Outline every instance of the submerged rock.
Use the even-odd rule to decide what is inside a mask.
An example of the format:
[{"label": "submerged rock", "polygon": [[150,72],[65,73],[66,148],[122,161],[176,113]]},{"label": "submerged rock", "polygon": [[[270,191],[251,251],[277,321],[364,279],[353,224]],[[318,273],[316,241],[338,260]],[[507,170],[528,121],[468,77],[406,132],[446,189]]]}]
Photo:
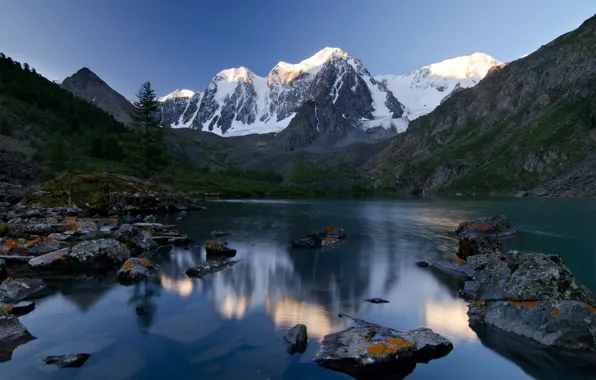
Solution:
[{"label": "submerged rock", "polygon": [[0,286],[0,302],[15,303],[24,299],[46,288],[47,287],[44,281],[40,279],[18,278],[7,278]]},{"label": "submerged rock", "polygon": [[459,240],[459,245],[457,253],[459,259],[466,260],[471,256],[487,253],[488,254],[502,252],[503,248],[502,243],[494,237],[486,236],[473,235],[471,236],[462,236]]},{"label": "submerged rock", "polygon": [[157,222],[157,218],[153,215],[148,215],[142,220],[146,223],[155,223]]},{"label": "submerged rock", "polygon": [[430,264],[429,262],[423,261],[418,261],[414,263],[419,267],[424,268],[429,266]]},{"label": "submerged rock", "polygon": [[512,235],[516,233],[516,231],[506,217],[498,214],[497,216],[480,218],[475,220],[461,222],[456,231],[459,236],[479,235],[496,237]]},{"label": "submerged rock", "polygon": [[237,251],[234,249],[225,246],[215,241],[208,241],[205,245],[206,254],[214,256],[231,257],[235,256]]},{"label": "submerged rock", "polygon": [[375,298],[367,299],[364,301],[371,303],[377,304],[384,303],[389,303],[389,301],[381,298]]},{"label": "submerged rock", "polygon": [[218,261],[214,262],[202,263],[194,267],[190,268],[185,272],[187,276],[192,277],[201,278],[207,275],[221,271],[230,267],[238,263],[240,261]]},{"label": "submerged rock", "polygon": [[378,325],[355,319],[359,326],[325,336],[320,348],[313,360],[321,366],[337,371],[345,373],[356,378],[403,378],[413,371],[417,363],[426,363],[431,360],[440,358],[449,354],[453,347],[451,342],[427,328],[421,328],[414,330],[402,332]]},{"label": "submerged rock", "polygon": [[301,249],[324,248],[328,248],[340,244],[344,238],[345,239],[346,235],[344,230],[340,228],[336,228],[332,226],[328,226],[322,230],[310,234],[305,237],[298,240],[293,241],[292,244],[293,248]]},{"label": "submerged rock", "polygon": [[17,347],[30,341],[36,339],[20,322],[16,316],[12,314],[10,305],[0,304],[0,362],[4,362],[10,360],[12,356],[12,353]]},{"label": "submerged rock", "polygon": [[230,234],[223,231],[215,230],[211,232],[211,234],[213,237],[217,237],[230,236],[228,235]]},{"label": "submerged rock", "polygon": [[303,324],[298,324],[293,327],[286,333],[284,337],[284,341],[288,344],[288,349],[287,349],[290,354],[299,353],[304,353],[306,350],[308,340],[307,333],[307,327]]},{"label": "submerged rock", "polygon": [[84,353],[78,353],[80,354],[75,354],[56,356],[49,356],[43,359],[46,364],[55,365],[60,368],[77,367],[81,367],[88,359],[92,355]]},{"label": "submerged rock", "polygon": [[148,259],[144,258],[129,258],[122,266],[120,270],[117,273],[117,277],[119,282],[129,284],[136,283],[141,281],[149,277],[152,273],[158,269],[158,266]]}]

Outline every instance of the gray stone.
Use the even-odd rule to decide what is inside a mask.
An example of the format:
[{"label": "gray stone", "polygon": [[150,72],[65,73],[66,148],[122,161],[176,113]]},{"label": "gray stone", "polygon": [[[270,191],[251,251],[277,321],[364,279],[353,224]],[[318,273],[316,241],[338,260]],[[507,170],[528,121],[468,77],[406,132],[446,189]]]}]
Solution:
[{"label": "gray stone", "polygon": [[206,254],[209,256],[218,257],[232,257],[236,255],[236,250],[225,246],[215,241],[208,241],[205,245]]},{"label": "gray stone", "polygon": [[0,302],[11,303],[15,303],[27,298],[44,289],[47,287],[44,281],[40,279],[20,278],[7,278],[0,286]]},{"label": "gray stone", "polygon": [[479,235],[496,237],[512,235],[516,233],[511,224],[504,215],[496,215],[498,216],[480,218],[475,220],[461,222],[456,231],[459,236]]},{"label": "gray stone", "polygon": [[471,256],[486,253],[497,253],[502,252],[503,248],[502,243],[492,236],[485,236],[474,235],[470,236],[464,236],[460,237],[457,255],[461,260],[466,260]]},{"label": "gray stone", "polygon": [[325,336],[320,348],[313,360],[322,366],[337,371],[346,373],[355,378],[383,378],[391,376],[402,379],[413,371],[417,363],[426,363],[431,360],[440,358],[449,354],[453,347],[451,342],[427,328],[421,328],[405,332],[401,332],[393,329],[355,319],[355,321],[359,326]]},{"label": "gray stone", "polygon": [[159,269],[157,265],[148,259],[144,258],[129,258],[122,266],[120,270],[117,273],[117,277],[119,282],[125,284],[133,284],[141,281],[147,278],[152,275],[155,271]]},{"label": "gray stone", "polygon": [[308,340],[307,333],[307,327],[303,324],[298,324],[293,327],[285,334],[284,339],[288,346],[287,350],[290,354],[299,353],[304,353],[306,350]]},{"label": "gray stone", "polygon": [[115,266],[120,265],[130,257],[129,251],[126,247],[116,240],[112,239],[99,239],[80,243],[72,247],[69,257],[75,260],[77,264],[85,266]]},{"label": "gray stone", "polygon": [[148,215],[143,219],[145,223],[156,223],[157,219],[154,215]]},{"label": "gray stone", "polygon": [[389,301],[381,298],[375,297],[377,298],[366,299],[365,301],[370,303],[377,304],[385,303],[389,303]]},{"label": "gray stone", "polygon": [[60,368],[68,368],[81,367],[88,359],[92,355],[83,353],[75,354],[56,356],[49,356],[43,359],[46,364],[54,365]]},{"label": "gray stone", "polygon": [[28,264],[31,268],[38,269],[65,269],[69,268],[72,264],[69,256],[70,252],[70,248],[65,248],[41,256],[35,257],[29,260]]},{"label": "gray stone", "polygon": [[346,236],[345,231],[341,228],[337,228],[330,226],[322,230],[314,232],[301,239],[293,241],[292,244],[293,248],[301,249],[324,248],[328,248],[340,244]]},{"label": "gray stone", "polygon": [[202,263],[194,267],[190,268],[186,271],[187,276],[191,277],[202,278],[207,275],[221,271],[231,267],[239,262],[237,261],[217,261],[213,262],[208,262]]},{"label": "gray stone", "polygon": [[139,255],[148,252],[152,248],[158,245],[153,241],[151,232],[142,229],[134,225],[128,224],[122,224],[115,234],[116,239],[127,246],[134,254]]},{"label": "gray stone", "polygon": [[31,312],[35,309],[35,302],[22,301],[11,305],[12,307],[12,313],[18,317],[29,314]]},{"label": "gray stone", "polygon": [[213,230],[211,233],[212,236],[215,237],[219,237],[228,236],[229,234],[229,233],[222,231],[217,230]]},{"label": "gray stone", "polygon": [[4,362],[10,360],[12,356],[12,353],[17,347],[30,341],[36,339],[20,322],[17,317],[8,311],[3,312],[0,304],[0,362]]}]

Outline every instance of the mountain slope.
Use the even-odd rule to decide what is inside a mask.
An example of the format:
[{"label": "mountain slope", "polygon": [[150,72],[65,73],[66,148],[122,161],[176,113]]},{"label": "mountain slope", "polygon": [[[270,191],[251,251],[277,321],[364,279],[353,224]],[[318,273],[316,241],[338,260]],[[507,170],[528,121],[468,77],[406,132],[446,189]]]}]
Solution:
[{"label": "mountain slope", "polygon": [[[222,136],[235,136],[257,133],[279,132],[287,128],[299,109],[309,100],[317,99],[323,103],[322,98],[327,98],[335,107],[340,116],[347,120],[351,128],[366,129],[379,126],[387,128],[404,129],[407,123],[400,119],[403,113],[403,106],[393,95],[386,85],[373,78],[360,61],[337,48],[325,48],[313,56],[297,64],[281,62],[274,67],[266,78],[258,76],[244,67],[224,70],[215,76],[201,97],[195,114],[191,117],[184,105],[183,97],[175,92],[161,99],[167,110],[162,118],[162,124],[174,127],[185,126],[204,131],[210,131]],[[179,104],[173,114],[169,115],[174,97]],[[193,97],[185,97],[189,106]]]},{"label": "mountain slope", "polygon": [[96,105],[113,116],[117,120],[128,125],[132,120],[130,114],[135,108],[126,98],[113,89],[105,82],[89,69],[85,67],[81,69],[71,76],[62,81],[61,86],[75,95],[80,98]]},{"label": "mountain slope", "polygon": [[406,75],[383,75],[375,77],[378,81],[383,82],[406,107],[405,114],[409,120],[413,120],[432,111],[447,97],[453,92],[461,88],[467,88],[475,86],[478,82],[484,78],[490,69],[503,63],[483,53],[475,53],[469,56],[462,56],[426,66]]},{"label": "mountain slope", "polygon": [[[429,114],[413,121],[407,131],[399,136],[391,145],[366,165],[367,176],[377,186],[397,187],[408,192],[462,191],[473,192],[508,192],[521,189],[535,189],[536,193],[544,192],[558,194],[571,192],[592,194],[596,191],[590,183],[590,189],[573,187],[573,183],[580,183],[591,162],[596,143],[596,17],[592,17],[575,30],[560,37],[526,57],[492,70],[477,86],[456,92]],[[571,180],[564,174],[577,171],[576,178]]]}]

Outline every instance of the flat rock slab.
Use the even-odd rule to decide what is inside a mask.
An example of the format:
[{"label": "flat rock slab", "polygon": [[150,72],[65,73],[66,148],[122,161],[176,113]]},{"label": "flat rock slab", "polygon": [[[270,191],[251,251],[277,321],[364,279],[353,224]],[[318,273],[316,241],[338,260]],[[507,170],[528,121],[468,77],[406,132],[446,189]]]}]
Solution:
[{"label": "flat rock slab", "polygon": [[86,362],[91,355],[84,353],[80,353],[78,354],[74,354],[58,356],[49,356],[43,359],[46,364],[58,366],[59,368],[80,367]]},{"label": "flat rock slab", "polygon": [[0,302],[15,303],[33,295],[47,287],[44,281],[40,279],[18,278],[7,278],[0,286]]},{"label": "flat rock slab", "polygon": [[205,250],[207,255],[211,256],[220,257],[235,257],[237,250],[230,248],[215,241],[208,241],[205,245]]},{"label": "flat rock slab", "polygon": [[461,236],[479,235],[486,236],[499,237],[512,235],[516,233],[516,231],[504,215],[496,215],[498,216],[480,218],[475,220],[461,222],[456,231],[456,235]]},{"label": "flat rock slab", "polygon": [[82,242],[70,248],[66,248],[31,259],[28,263],[31,268],[38,269],[52,269],[61,270],[84,269],[98,269],[108,267],[116,267],[124,263],[130,256],[129,249],[115,239],[99,239],[91,241]]},{"label": "flat rock slab", "polygon": [[361,379],[403,378],[413,371],[417,363],[426,363],[431,360],[440,358],[448,354],[453,348],[452,342],[435,333],[431,329],[425,328],[402,332],[360,320],[354,320],[362,326],[351,327],[343,331],[325,336],[320,348],[313,360],[321,366]]},{"label": "flat rock slab", "polygon": [[240,261],[218,261],[214,262],[202,263],[194,267],[190,268],[186,271],[187,276],[191,277],[202,278],[207,275],[215,273],[226,269],[231,267]]},{"label": "flat rock slab", "polygon": [[381,298],[370,298],[372,299],[367,299],[364,301],[375,304],[389,303],[389,301]]},{"label": "flat rock slab", "polygon": [[321,230],[314,232],[298,240],[292,241],[292,247],[298,249],[328,248],[335,246],[341,243],[346,236],[344,229],[331,226],[329,226]]},{"label": "flat rock slab", "polygon": [[307,332],[307,327],[303,324],[298,324],[293,327],[285,334],[284,339],[288,346],[287,350],[290,354],[299,353],[303,353],[306,351],[308,339]]}]

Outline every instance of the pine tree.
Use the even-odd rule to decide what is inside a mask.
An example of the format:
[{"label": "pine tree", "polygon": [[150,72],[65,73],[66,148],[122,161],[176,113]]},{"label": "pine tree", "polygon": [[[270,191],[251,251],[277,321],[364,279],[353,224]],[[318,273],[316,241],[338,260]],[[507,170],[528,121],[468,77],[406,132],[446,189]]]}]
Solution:
[{"label": "pine tree", "polygon": [[137,159],[146,178],[159,171],[165,164],[166,157],[164,150],[164,134],[159,121],[156,116],[158,109],[158,104],[156,96],[150,82],[145,82],[137,94],[138,101],[135,102],[136,110],[133,116],[133,126],[135,133],[138,137],[138,141],[141,145],[138,150],[135,158]]}]

